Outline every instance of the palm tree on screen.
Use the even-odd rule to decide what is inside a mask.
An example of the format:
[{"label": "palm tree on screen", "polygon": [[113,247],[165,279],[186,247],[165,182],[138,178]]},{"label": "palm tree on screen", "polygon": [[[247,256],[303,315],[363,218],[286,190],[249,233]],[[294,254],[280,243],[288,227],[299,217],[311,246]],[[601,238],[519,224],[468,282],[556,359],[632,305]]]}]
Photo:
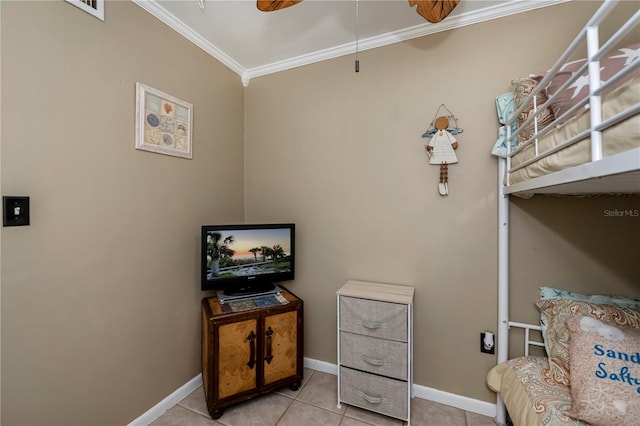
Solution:
[{"label": "palm tree on screen", "polygon": [[248,251],[252,253],[254,255],[254,259],[257,263],[257,253],[261,252],[261,249],[256,247],[249,249]]},{"label": "palm tree on screen", "polygon": [[260,251],[262,255],[262,261],[266,263],[266,259],[269,254],[270,250],[270,248],[266,246],[261,246],[260,249]]},{"label": "palm tree on screen", "polygon": [[207,253],[211,260],[211,271],[214,276],[219,276],[220,272],[220,258],[231,258],[236,252],[228,247],[234,242],[234,237],[230,235],[223,239],[221,232],[211,232],[208,237]]},{"label": "palm tree on screen", "polygon": [[273,259],[273,249],[270,247],[264,247],[262,251],[263,255],[263,261],[267,261],[265,260],[270,257]]},{"label": "palm tree on screen", "polygon": [[274,245],[271,250],[272,251],[272,255],[273,263],[276,263],[278,258],[280,257],[284,257],[285,253],[283,249],[280,245]]}]

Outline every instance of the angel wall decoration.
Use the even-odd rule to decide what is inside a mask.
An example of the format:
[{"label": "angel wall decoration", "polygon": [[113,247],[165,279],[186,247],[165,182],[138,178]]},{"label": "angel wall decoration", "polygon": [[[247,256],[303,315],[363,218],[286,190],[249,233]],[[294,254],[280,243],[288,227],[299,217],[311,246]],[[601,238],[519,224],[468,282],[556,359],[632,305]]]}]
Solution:
[{"label": "angel wall decoration", "polygon": [[[432,138],[425,147],[430,158],[429,163],[440,165],[440,178],[438,187],[438,191],[440,195],[444,196],[448,195],[448,165],[459,162],[458,161],[455,151],[458,147],[458,142],[454,135],[462,133],[463,129],[457,127],[457,120],[453,114],[442,104],[436,114],[436,118],[432,121],[431,126],[433,126],[422,135],[423,138]],[[443,108],[449,112],[449,116],[437,116],[441,108]],[[454,119],[456,127],[450,127],[449,117]]]}]

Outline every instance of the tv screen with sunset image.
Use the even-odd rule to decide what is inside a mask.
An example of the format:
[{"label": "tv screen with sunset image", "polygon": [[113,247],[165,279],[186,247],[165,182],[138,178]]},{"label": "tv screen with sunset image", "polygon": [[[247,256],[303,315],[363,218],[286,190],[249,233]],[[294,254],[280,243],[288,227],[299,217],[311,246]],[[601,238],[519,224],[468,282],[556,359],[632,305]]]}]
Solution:
[{"label": "tv screen with sunset image", "polygon": [[203,290],[222,289],[231,286],[240,286],[245,283],[264,281],[274,282],[293,279],[294,263],[294,224],[274,225],[224,225],[203,227],[202,245],[203,253],[203,275],[202,280]]}]

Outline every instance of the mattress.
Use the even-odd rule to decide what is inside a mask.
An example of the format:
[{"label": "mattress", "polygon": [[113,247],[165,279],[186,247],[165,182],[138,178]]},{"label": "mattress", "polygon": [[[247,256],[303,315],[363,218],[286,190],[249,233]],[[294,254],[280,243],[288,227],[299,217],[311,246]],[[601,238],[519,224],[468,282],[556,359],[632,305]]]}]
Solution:
[{"label": "mattress", "polygon": [[570,387],[557,383],[552,379],[547,358],[538,356],[522,356],[499,364],[491,369],[487,375],[486,382],[492,390],[499,393],[503,401],[512,421],[515,426],[564,426],[568,425],[579,426],[589,426],[585,423],[571,418],[563,413],[571,407],[571,398]]},{"label": "mattress", "polygon": [[[589,162],[591,157],[590,137],[543,158],[510,174],[510,184],[522,182],[557,171]],[[603,153],[605,157],[632,149],[640,146],[640,115],[636,114],[612,127],[603,131]],[[603,119],[605,120],[635,105],[640,104],[640,79],[636,78],[619,87],[603,98],[602,107]],[[585,110],[580,114],[571,118],[540,139],[538,152],[542,153],[559,145],[573,136],[589,128],[590,118],[589,111]],[[535,146],[531,144],[513,156],[511,160],[511,168],[515,167],[529,160],[535,156]]]}]

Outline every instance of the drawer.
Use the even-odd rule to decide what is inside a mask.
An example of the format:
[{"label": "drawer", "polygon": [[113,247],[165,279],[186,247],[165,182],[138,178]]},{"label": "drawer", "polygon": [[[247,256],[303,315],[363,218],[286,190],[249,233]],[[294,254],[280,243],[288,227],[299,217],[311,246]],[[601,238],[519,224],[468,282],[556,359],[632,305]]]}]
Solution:
[{"label": "drawer", "polygon": [[363,372],[353,370],[344,367],[340,367],[340,400],[346,403],[390,416],[403,419],[408,421],[408,389],[407,382],[386,378]]},{"label": "drawer", "polygon": [[408,375],[407,362],[407,355],[408,343],[382,339],[345,332],[340,332],[340,363],[345,366],[373,373],[403,380],[407,380]]},{"label": "drawer", "polygon": [[365,335],[407,342],[407,321],[408,306],[404,304],[391,303],[358,298],[341,296],[340,299],[340,322],[339,326],[341,330]]}]

